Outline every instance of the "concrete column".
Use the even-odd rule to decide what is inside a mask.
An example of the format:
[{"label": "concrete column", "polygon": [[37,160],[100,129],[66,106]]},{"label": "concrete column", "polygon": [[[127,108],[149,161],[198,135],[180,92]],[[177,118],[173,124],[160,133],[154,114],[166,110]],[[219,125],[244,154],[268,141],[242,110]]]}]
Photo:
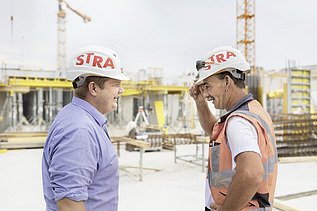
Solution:
[{"label": "concrete column", "polygon": [[18,115],[17,109],[17,105],[16,94],[14,91],[11,95],[12,103],[12,123],[11,127],[14,131],[16,129],[17,125],[17,113]]},{"label": "concrete column", "polygon": [[49,89],[49,97],[48,106],[49,116],[49,120],[48,118],[49,123],[51,123],[53,119],[53,112],[54,108],[53,103],[53,90],[51,86]]},{"label": "concrete column", "polygon": [[62,109],[63,105],[63,90],[62,88],[58,88],[57,90],[56,88],[57,93],[57,97],[56,110],[56,114]]},{"label": "concrete column", "polygon": [[168,118],[168,111],[167,113],[168,109],[168,96],[166,92],[163,97],[164,97],[163,99],[164,107],[164,111],[165,123],[165,127],[167,127],[168,123],[169,125]]},{"label": "concrete column", "polygon": [[37,98],[38,102],[37,111],[37,120],[38,120],[37,122],[39,126],[41,125],[44,120],[43,119],[43,112],[44,112],[43,108],[44,104],[43,93],[43,88],[39,88],[37,92]]},{"label": "concrete column", "polygon": [[19,93],[17,94],[18,98],[17,102],[18,108],[18,120],[19,124],[22,124],[23,116],[23,98],[22,93]]},{"label": "concrete column", "polygon": [[35,92],[31,92],[33,93],[33,97],[32,110],[32,124],[35,124],[38,116],[37,115],[37,111],[36,113],[37,109],[37,93]]}]

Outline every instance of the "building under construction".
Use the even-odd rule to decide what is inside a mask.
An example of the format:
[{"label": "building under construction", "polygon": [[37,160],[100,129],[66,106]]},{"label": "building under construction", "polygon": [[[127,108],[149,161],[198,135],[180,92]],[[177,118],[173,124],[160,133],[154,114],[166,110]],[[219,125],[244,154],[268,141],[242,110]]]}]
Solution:
[{"label": "building under construction", "polygon": [[[57,79],[54,77],[55,71],[42,71],[22,70],[3,67],[2,72],[0,88],[1,105],[1,132],[17,131],[45,132],[60,109],[71,101],[73,93],[72,83],[64,79]],[[147,78],[146,80],[123,83],[124,92],[120,98],[118,108],[108,116],[110,124],[115,124],[119,126],[124,127],[129,121],[133,121],[136,117],[138,112],[139,106],[143,106],[146,116],[151,124],[155,124],[162,128],[169,126],[176,126],[186,128],[190,121],[190,116],[193,117],[190,111],[188,100],[188,84],[180,85],[162,85],[160,77]],[[186,120],[186,112],[189,116]]]}]

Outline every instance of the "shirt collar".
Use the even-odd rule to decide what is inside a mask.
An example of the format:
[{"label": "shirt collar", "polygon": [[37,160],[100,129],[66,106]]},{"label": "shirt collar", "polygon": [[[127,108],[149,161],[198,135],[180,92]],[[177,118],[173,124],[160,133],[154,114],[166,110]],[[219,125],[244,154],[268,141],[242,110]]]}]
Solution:
[{"label": "shirt collar", "polygon": [[74,96],[71,103],[74,105],[79,107],[83,109],[93,117],[98,123],[100,125],[103,127],[103,125],[107,123],[107,118],[103,115],[92,105],[86,101],[80,98]]},{"label": "shirt collar", "polygon": [[224,122],[229,115],[233,112],[239,109],[242,109],[243,105],[244,105],[248,102],[252,100],[254,100],[253,95],[250,93],[243,98],[230,110],[225,114],[224,115],[220,117],[220,122]]}]

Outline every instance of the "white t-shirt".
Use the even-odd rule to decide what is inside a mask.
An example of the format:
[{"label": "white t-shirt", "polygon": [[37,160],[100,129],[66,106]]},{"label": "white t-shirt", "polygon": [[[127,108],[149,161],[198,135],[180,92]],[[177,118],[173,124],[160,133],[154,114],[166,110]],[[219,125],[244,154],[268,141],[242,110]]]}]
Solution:
[{"label": "white t-shirt", "polygon": [[[258,143],[258,136],[255,128],[252,123],[241,117],[235,116],[230,118],[227,125],[226,134],[229,147],[231,152],[232,158],[232,169],[236,168],[235,157],[242,152],[250,151],[258,153],[261,157],[261,154]],[[205,206],[209,208],[212,203],[214,203],[209,186],[208,179],[206,179],[205,198]]]}]

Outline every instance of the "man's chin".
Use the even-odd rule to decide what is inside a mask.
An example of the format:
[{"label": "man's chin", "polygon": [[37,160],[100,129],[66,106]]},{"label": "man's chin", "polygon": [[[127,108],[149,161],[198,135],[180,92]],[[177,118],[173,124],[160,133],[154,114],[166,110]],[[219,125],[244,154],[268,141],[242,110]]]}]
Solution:
[{"label": "man's chin", "polygon": [[106,112],[104,113],[107,114],[113,111],[117,108],[117,103],[113,103],[110,107],[108,104],[108,108]]},{"label": "man's chin", "polygon": [[112,108],[113,110],[117,108],[118,106],[119,105],[115,102],[114,104],[113,102]]}]

